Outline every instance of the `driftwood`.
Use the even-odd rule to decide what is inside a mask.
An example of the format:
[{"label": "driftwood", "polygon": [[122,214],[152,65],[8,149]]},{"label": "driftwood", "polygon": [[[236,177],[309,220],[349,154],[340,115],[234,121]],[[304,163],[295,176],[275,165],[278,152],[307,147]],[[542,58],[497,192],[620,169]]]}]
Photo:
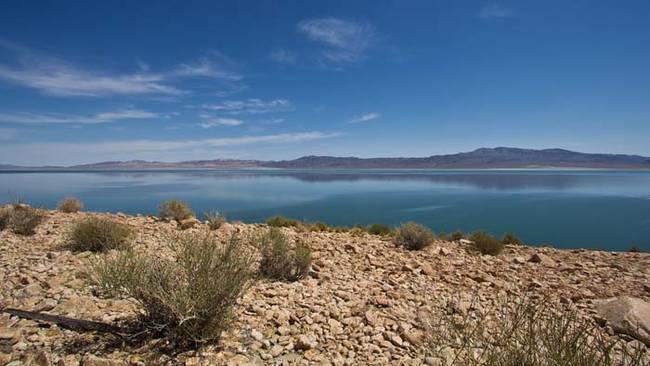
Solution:
[{"label": "driftwood", "polygon": [[9,308],[4,308],[0,307],[0,312],[4,312],[21,318],[43,322],[56,324],[64,328],[76,331],[91,331],[103,333],[108,333],[122,337],[129,337],[129,332],[124,328],[123,328],[105,323],[72,318],[64,316],[43,313]]}]

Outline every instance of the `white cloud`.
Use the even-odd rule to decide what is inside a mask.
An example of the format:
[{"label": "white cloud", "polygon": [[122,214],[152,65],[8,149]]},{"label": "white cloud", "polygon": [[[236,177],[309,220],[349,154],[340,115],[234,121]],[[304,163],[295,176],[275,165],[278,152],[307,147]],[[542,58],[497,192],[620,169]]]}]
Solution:
[{"label": "white cloud", "polygon": [[39,90],[49,95],[58,96],[92,96],[115,95],[144,94],[181,95],[190,93],[169,84],[173,79],[183,77],[209,77],[227,80],[237,80],[241,77],[221,67],[220,58],[215,56],[201,58],[197,62],[182,64],[169,71],[156,73],[149,71],[149,66],[138,60],[139,70],[133,73],[114,73],[86,70],[78,66],[57,58],[38,54],[30,50],[12,43],[0,40],[0,48],[10,51],[15,57],[15,62],[11,64],[0,64],[0,79],[19,85]]},{"label": "white cloud", "polygon": [[215,104],[204,105],[203,108],[210,110],[219,111],[232,114],[257,114],[288,111],[293,111],[293,105],[289,100],[283,99],[277,99],[265,101],[260,99],[249,99],[247,100],[241,100],[237,101],[231,100]]},{"label": "white cloud", "polygon": [[215,118],[208,118],[203,122],[199,123],[199,127],[200,126],[204,128],[209,128],[221,126],[238,126],[244,123],[241,119],[227,118],[221,118],[217,117]]},{"label": "white cloud", "polygon": [[364,57],[364,52],[369,48],[375,44],[377,39],[375,29],[369,24],[361,23],[330,17],[304,20],[298,23],[298,28],[302,32],[310,39],[326,46],[326,48],[320,52],[325,59],[336,63],[347,62],[351,63],[361,61]]},{"label": "white cloud", "polygon": [[4,128],[0,128],[0,141],[4,141],[13,139],[16,136],[17,132],[15,129]]},{"label": "white cloud", "polygon": [[193,62],[180,64],[174,72],[177,76],[198,77],[208,77],[234,81],[241,80],[242,76],[229,70],[234,68],[233,62],[221,53],[213,51],[211,52],[209,57],[202,57]]},{"label": "white cloud", "polygon": [[370,112],[362,115],[358,117],[351,119],[353,120],[348,121],[348,123],[360,123],[370,121],[381,117],[382,116],[378,113],[374,112]]},{"label": "white cloud", "polygon": [[20,124],[96,124],[107,123],[125,119],[147,119],[159,117],[159,114],[141,110],[122,110],[118,111],[104,112],[86,116],[63,114],[48,114],[26,113],[0,113],[0,122]]},{"label": "white cloud", "polygon": [[174,141],[162,140],[128,140],[108,141],[92,143],[57,143],[53,142],[20,144],[0,144],[0,154],[6,163],[26,165],[65,164],[85,163],[106,160],[123,160],[142,159],[157,160],[164,156],[176,161],[184,157],[191,156],[204,159],[207,154],[211,154],[217,149],[221,149],[243,145],[283,144],[288,143],[297,143],[337,137],[339,133],[326,133],[313,131],[307,132],[216,138],[207,139]]},{"label": "white cloud", "polygon": [[283,64],[295,64],[297,60],[297,57],[295,53],[291,51],[285,49],[279,48],[281,49],[277,49],[270,54],[271,59],[278,63]]},{"label": "white cloud", "polygon": [[500,5],[496,3],[489,3],[485,4],[479,13],[479,17],[484,19],[495,18],[507,18],[513,16],[512,10],[507,9]]}]

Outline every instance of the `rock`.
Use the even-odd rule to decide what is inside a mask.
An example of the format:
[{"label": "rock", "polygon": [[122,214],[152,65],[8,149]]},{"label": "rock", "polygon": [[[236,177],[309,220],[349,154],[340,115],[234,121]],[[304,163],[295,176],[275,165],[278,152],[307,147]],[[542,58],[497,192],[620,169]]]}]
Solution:
[{"label": "rock", "polygon": [[251,332],[251,336],[256,340],[258,341],[262,341],[264,338],[263,334],[260,332],[256,330],[252,330]]},{"label": "rock", "polygon": [[626,296],[607,300],[598,303],[596,307],[599,316],[607,321],[607,322],[616,332],[626,334],[650,346],[650,303],[638,298],[630,297]]},{"label": "rock", "polygon": [[555,263],[551,258],[544,254],[540,253],[533,253],[528,260],[528,262],[540,264],[545,265],[554,265]]},{"label": "rock", "polygon": [[179,221],[178,224],[180,228],[180,229],[185,230],[193,227],[200,223],[200,221],[195,218],[191,217],[193,218],[189,218]]},{"label": "rock", "polygon": [[295,346],[296,350],[309,350],[317,347],[317,341],[315,336],[310,334],[306,334],[308,335],[300,335],[297,339]]},{"label": "rock", "polygon": [[432,266],[428,263],[422,263],[421,265],[420,263],[421,272],[426,275],[432,275],[434,274],[434,270]]},{"label": "rock", "polygon": [[106,358],[102,358],[92,355],[90,355],[83,358],[80,364],[82,366],[119,366],[126,365],[126,363],[121,361]]},{"label": "rock", "polygon": [[519,256],[512,259],[512,263],[522,265],[526,263],[527,262],[525,258]]}]

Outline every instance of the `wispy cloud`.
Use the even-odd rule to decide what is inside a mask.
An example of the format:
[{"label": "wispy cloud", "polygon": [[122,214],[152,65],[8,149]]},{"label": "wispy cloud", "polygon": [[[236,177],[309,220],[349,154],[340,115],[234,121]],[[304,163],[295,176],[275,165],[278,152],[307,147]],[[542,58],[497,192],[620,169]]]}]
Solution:
[{"label": "wispy cloud", "polygon": [[347,122],[349,123],[360,123],[369,121],[380,118],[381,114],[374,112],[370,112],[354,118],[351,120]]},{"label": "wispy cloud", "polygon": [[17,134],[17,132],[15,129],[5,128],[0,128],[0,141],[5,141],[13,139]]},{"label": "wispy cloud", "polygon": [[506,18],[511,17],[515,14],[509,9],[508,9],[497,3],[488,3],[483,6],[478,15],[479,17],[484,19],[497,18]]},{"label": "wispy cloud", "polygon": [[284,99],[265,100],[257,99],[249,99],[247,100],[230,100],[215,104],[209,104],[203,105],[203,108],[208,110],[219,111],[231,114],[258,114],[289,111],[294,110],[292,103],[288,100]]},{"label": "wispy cloud", "polygon": [[295,64],[297,60],[297,55],[293,52],[292,51],[280,48],[275,50],[270,54],[270,58],[276,62],[282,64]]},{"label": "wispy cloud", "polygon": [[0,122],[19,124],[97,124],[115,122],[113,121],[128,119],[147,119],[159,117],[159,114],[147,111],[130,109],[126,110],[103,112],[87,116],[63,114],[50,114],[28,113],[0,113]]},{"label": "wispy cloud", "polygon": [[310,39],[325,46],[321,53],[324,58],[328,61],[336,63],[352,63],[361,61],[364,57],[364,53],[376,43],[377,39],[374,27],[370,24],[330,17],[325,18],[307,19],[298,23],[298,29]]},{"label": "wispy cloud", "polygon": [[222,126],[238,126],[244,123],[241,119],[215,117],[216,118],[208,118],[204,121],[198,124],[200,126],[204,128],[210,128]]},{"label": "wispy cloud", "polygon": [[144,159],[151,159],[155,160],[165,157],[175,161],[199,152],[198,158],[202,158],[218,149],[247,145],[279,144],[298,143],[333,138],[340,135],[336,133],[325,133],[317,131],[310,132],[304,132],[219,138],[192,140],[171,141],[167,140],[118,140],[90,143],[58,143],[54,142],[21,144],[0,144],[0,154],[6,163],[33,165],[90,162],[105,160]]},{"label": "wispy cloud", "polygon": [[131,73],[112,73],[85,69],[79,66],[55,57],[39,54],[21,46],[0,39],[0,49],[4,49],[12,53],[15,62],[11,64],[0,64],[0,79],[22,86],[35,89],[54,96],[94,96],[141,94],[178,95],[190,93],[171,84],[174,79],[186,77],[209,77],[227,80],[237,80],[242,77],[229,71],[223,65],[223,57],[215,53],[194,62],[182,64],[168,71],[155,73],[149,70],[149,66],[139,60],[139,71]]}]

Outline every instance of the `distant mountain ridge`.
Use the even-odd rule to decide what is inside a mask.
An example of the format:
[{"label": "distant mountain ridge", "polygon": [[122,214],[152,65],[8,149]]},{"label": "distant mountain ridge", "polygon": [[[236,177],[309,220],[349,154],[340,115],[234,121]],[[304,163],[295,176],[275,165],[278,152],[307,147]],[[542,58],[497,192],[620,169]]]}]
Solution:
[{"label": "distant mountain ridge", "polygon": [[291,160],[273,161],[222,159],[175,162],[165,162],[134,160],[130,161],[111,161],[62,167],[21,167],[13,165],[0,165],[0,170],[36,170],[40,169],[63,170],[110,170],[159,169],[207,169],[230,168],[274,168],[297,169],[486,169],[509,168],[597,168],[626,169],[650,169],[650,157],[636,155],[583,153],[560,149],[547,149],[539,150],[504,147],[480,148],[470,152],[422,157],[368,158],[321,156],[306,156]]}]

